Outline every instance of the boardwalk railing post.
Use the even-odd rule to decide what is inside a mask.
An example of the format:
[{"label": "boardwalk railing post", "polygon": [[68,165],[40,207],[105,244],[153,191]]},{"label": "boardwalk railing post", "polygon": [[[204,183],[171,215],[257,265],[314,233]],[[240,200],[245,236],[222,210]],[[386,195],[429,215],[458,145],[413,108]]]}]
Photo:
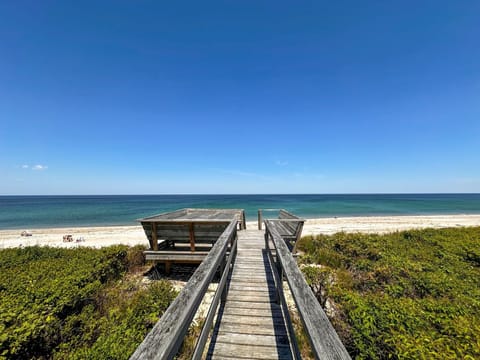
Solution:
[{"label": "boardwalk railing post", "polygon": [[258,230],[262,230],[262,211],[260,208],[258,211]]},{"label": "boardwalk railing post", "polygon": [[[236,245],[238,238],[238,234],[236,228],[231,238],[230,251],[232,254],[232,261],[231,259],[232,264],[235,263],[237,253],[235,245]],[[235,247],[235,250],[234,248]]]},{"label": "boardwalk railing post", "polygon": [[264,236],[265,240],[265,248],[268,252],[269,248],[269,235],[267,230],[266,228]]},{"label": "boardwalk railing post", "polygon": [[282,266],[280,260],[277,255],[275,260],[275,264],[278,276],[278,285],[277,289],[278,295],[277,295],[279,299],[281,299],[283,295],[283,271]]},{"label": "boardwalk railing post", "polygon": [[[222,275],[227,271],[227,264],[228,266],[227,258],[224,258],[224,259],[221,266],[220,276],[224,276]],[[226,301],[227,297],[227,291],[226,286],[221,289],[219,289],[221,292],[221,302],[223,303]],[[230,256],[232,255],[230,252]]]}]

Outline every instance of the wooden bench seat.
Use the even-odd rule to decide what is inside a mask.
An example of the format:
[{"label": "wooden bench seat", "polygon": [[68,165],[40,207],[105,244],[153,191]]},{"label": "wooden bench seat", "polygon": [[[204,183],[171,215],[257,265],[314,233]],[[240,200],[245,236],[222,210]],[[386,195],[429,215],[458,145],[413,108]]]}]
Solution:
[{"label": "wooden bench seat", "polygon": [[280,234],[285,241],[290,251],[294,251],[295,246],[296,242],[300,239],[304,224],[305,220],[298,217],[292,214],[287,211],[282,209],[279,213],[278,219],[270,219],[272,226],[274,226],[279,234]]},{"label": "wooden bench seat", "polygon": [[205,223],[184,222],[180,223],[142,223],[144,230],[149,241],[151,250],[172,250],[178,247],[189,246],[191,251],[195,251],[199,248],[211,247],[227,227],[229,222],[217,222]]},{"label": "wooden bench seat", "polygon": [[229,223],[225,222],[196,223],[192,222],[180,222],[178,223],[142,223],[146,234],[150,244],[150,250],[144,251],[145,259],[165,264],[165,272],[169,275],[172,263],[201,263],[225,229]]},{"label": "wooden bench seat", "polygon": [[160,250],[158,251],[148,250],[143,252],[146,260],[161,261],[185,262],[188,263],[200,263],[208,255],[208,251],[197,251],[193,252],[185,251],[164,251]]}]

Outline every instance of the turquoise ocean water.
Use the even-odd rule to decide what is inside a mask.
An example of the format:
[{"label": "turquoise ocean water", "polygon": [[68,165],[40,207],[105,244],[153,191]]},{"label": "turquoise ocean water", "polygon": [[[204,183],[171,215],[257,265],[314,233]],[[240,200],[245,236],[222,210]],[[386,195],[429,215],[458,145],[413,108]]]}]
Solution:
[{"label": "turquoise ocean water", "polygon": [[306,218],[344,216],[416,215],[449,214],[480,214],[480,194],[378,194],[346,195],[306,195],[130,195],[108,196],[0,196],[0,229],[41,228],[50,227],[85,226],[136,225],[136,219],[147,216],[188,207],[199,208],[238,208],[245,209],[248,220],[256,219],[258,209],[275,209],[284,208],[298,215]]}]

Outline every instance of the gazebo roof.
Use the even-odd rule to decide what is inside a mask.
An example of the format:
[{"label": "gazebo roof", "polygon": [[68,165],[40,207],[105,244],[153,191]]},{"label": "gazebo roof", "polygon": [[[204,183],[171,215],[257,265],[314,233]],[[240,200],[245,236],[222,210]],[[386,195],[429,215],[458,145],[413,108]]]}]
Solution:
[{"label": "gazebo roof", "polygon": [[242,222],[244,215],[242,209],[206,209],[186,208],[179,210],[155,215],[137,220],[142,223],[149,222],[166,222],[164,223],[173,222],[200,222],[204,221],[213,222],[217,221],[222,222],[230,221],[236,218]]}]

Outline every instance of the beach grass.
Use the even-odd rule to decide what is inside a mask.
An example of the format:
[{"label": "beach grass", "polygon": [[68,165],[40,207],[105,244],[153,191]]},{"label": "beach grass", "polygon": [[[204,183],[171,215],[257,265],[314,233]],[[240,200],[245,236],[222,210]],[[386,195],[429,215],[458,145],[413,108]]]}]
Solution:
[{"label": "beach grass", "polygon": [[376,234],[342,233],[327,235],[305,236],[298,244],[298,248],[303,254],[300,261],[307,281],[326,311],[352,357],[359,359],[409,359],[414,358],[443,359],[447,358],[480,359],[480,227],[413,230],[381,235]]}]

